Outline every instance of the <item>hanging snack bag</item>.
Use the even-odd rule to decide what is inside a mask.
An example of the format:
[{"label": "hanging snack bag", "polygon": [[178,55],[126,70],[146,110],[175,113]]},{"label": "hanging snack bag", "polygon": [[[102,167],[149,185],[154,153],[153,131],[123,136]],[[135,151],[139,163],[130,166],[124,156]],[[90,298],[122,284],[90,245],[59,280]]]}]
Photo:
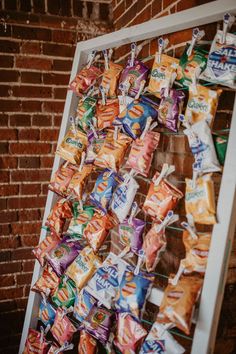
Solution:
[{"label": "hanging snack bag", "polygon": [[55,322],[54,323],[51,329],[51,332],[53,336],[57,341],[60,345],[62,345],[66,342],[70,342],[73,336],[73,335],[77,330],[77,329],[72,323],[67,316],[64,310],[60,308],[58,308],[56,314]]},{"label": "hanging snack bag", "polygon": [[82,152],[87,149],[86,148],[88,144],[88,140],[87,135],[80,130],[79,129],[75,129],[71,127],[68,131],[63,140],[56,150],[56,154],[60,156],[62,158],[72,163],[73,164],[80,164],[81,156]]},{"label": "hanging snack bag", "polygon": [[117,98],[112,98],[114,99],[106,99],[106,101],[104,105],[102,100],[99,100],[96,109],[97,129],[100,130],[107,128],[111,126],[115,118],[118,116],[119,112],[119,102]]},{"label": "hanging snack bag", "polygon": [[81,200],[86,182],[93,169],[93,166],[91,165],[83,165],[81,169],[77,170],[74,174],[69,184],[67,191],[68,195],[70,195],[76,199],[77,200]]},{"label": "hanging snack bag", "polygon": [[140,319],[144,310],[147,297],[149,296],[155,276],[151,274],[147,274],[146,272],[139,271],[138,274],[135,274],[134,269],[129,266],[125,271],[121,280],[119,284],[119,289],[116,298],[115,307],[118,312],[127,312],[134,316],[135,318]]},{"label": "hanging snack bag", "polygon": [[216,223],[216,218],[215,216],[216,212],[215,207],[215,203],[214,184],[212,178],[212,174],[207,174],[197,178],[196,181],[191,180],[187,178],[185,180],[186,184],[185,201],[185,206],[186,214],[192,214],[195,223],[211,225]]},{"label": "hanging snack bag", "polygon": [[63,275],[60,280],[59,286],[58,287],[52,297],[52,300],[56,307],[64,307],[69,308],[74,306],[76,291],[75,283],[71,280],[66,277],[68,276]]},{"label": "hanging snack bag", "polygon": [[49,352],[48,350],[47,354],[58,354],[66,352],[64,351],[72,350],[74,348],[74,344],[72,343],[70,343],[70,344],[66,342],[67,343],[65,343],[60,347],[58,347],[55,343],[52,345],[50,347]]},{"label": "hanging snack bag", "polygon": [[114,254],[110,252],[110,253],[105,260],[102,265],[98,269],[94,275],[89,281],[85,289],[88,292],[102,304],[109,309],[113,306],[113,302],[117,292],[120,281],[127,266],[126,262]]},{"label": "hanging snack bag", "polygon": [[117,135],[111,131],[109,132],[108,132],[105,140],[103,145],[102,146],[95,159],[94,164],[96,166],[104,169],[105,168],[111,169],[117,172],[123,163],[126,151],[131,142],[131,138],[127,137],[126,135],[119,132],[118,131]]},{"label": "hanging snack bag", "polygon": [[85,228],[90,221],[95,211],[95,207],[93,206],[82,205],[78,202],[74,202],[72,207],[73,211],[73,217],[70,222],[67,232],[70,236],[72,238],[76,241],[81,240],[83,237],[83,233]]},{"label": "hanging snack bag", "polygon": [[81,330],[80,333],[80,338],[78,346],[78,353],[81,354],[96,354],[97,350],[97,344],[96,339],[84,330]]},{"label": "hanging snack bag", "polygon": [[236,62],[236,35],[232,33],[226,33],[225,39],[224,41],[223,35],[223,31],[217,29],[217,32],[212,43],[209,54],[206,68],[200,77],[200,78],[211,82],[221,84],[230,87],[235,88],[236,84],[236,72],[235,68]]},{"label": "hanging snack bag", "polygon": [[165,251],[167,243],[165,233],[165,227],[173,223],[178,220],[178,215],[174,214],[173,211],[168,211],[167,215],[163,221],[159,224],[154,223],[152,227],[144,237],[143,246],[142,248],[144,252],[144,256],[147,272],[154,271],[156,266],[160,259],[161,254]]},{"label": "hanging snack bag", "polygon": [[65,235],[59,244],[46,255],[46,259],[47,261],[59,277],[64,273],[67,268],[73,261],[77,256],[83,247],[77,242],[77,244],[72,238],[71,240],[70,235]]},{"label": "hanging snack bag", "polygon": [[117,331],[116,336],[114,340],[114,345],[118,348],[121,353],[128,353],[126,354],[136,353],[144,338],[147,334],[147,332],[137,320],[133,318],[130,314],[126,313],[119,313],[117,317],[118,317],[117,324]]},{"label": "hanging snack bag", "polygon": [[111,201],[113,193],[119,181],[119,178],[117,174],[111,170],[105,169],[98,177],[96,181],[92,192],[90,195],[90,201],[101,210],[105,213],[106,213]]},{"label": "hanging snack bag", "polygon": [[189,97],[185,113],[185,118],[191,125],[198,122],[203,120],[208,123],[209,127],[212,128],[217,108],[219,97],[222,91],[221,89],[213,90],[207,87],[199,85],[194,86],[190,84],[189,89]]},{"label": "hanging snack bag", "polygon": [[90,221],[87,225],[84,230],[84,236],[86,239],[88,243],[93,250],[95,252],[99,252],[98,251],[104,242],[107,237],[109,233],[110,229],[112,229],[114,225],[114,221],[112,217],[108,214],[104,214],[104,213],[98,210],[95,213]]},{"label": "hanging snack bag", "polygon": [[93,97],[89,96],[85,96],[87,97],[80,99],[79,104],[78,102],[76,121],[77,125],[86,132],[92,122],[93,118],[95,114],[96,104],[97,100]]},{"label": "hanging snack bag", "polygon": [[38,317],[41,322],[47,327],[49,324],[50,326],[54,323],[56,312],[56,311],[52,305],[43,298],[41,302],[40,301],[39,312]]},{"label": "hanging snack bag", "polygon": [[58,277],[51,267],[49,266],[48,266],[44,268],[41,276],[40,277],[33,286],[31,290],[45,295],[46,297],[50,295],[53,295],[55,291],[59,284],[60,279]]},{"label": "hanging snack bag", "polygon": [[114,123],[116,125],[122,125],[124,130],[131,138],[135,140],[141,135],[145,128],[147,121],[148,117],[151,117],[153,120],[157,118],[157,111],[153,106],[149,104],[141,97],[139,100],[135,100],[128,104],[127,108],[120,113]]},{"label": "hanging snack bag", "polygon": [[170,354],[182,354],[186,351],[185,350],[174,338],[165,328],[166,327],[156,321],[152,326],[150,331],[145,339],[140,351],[139,354],[161,353]]},{"label": "hanging snack bag", "polygon": [[160,307],[160,312],[167,316],[172,323],[178,328],[188,335],[190,334],[192,316],[195,304],[197,302],[203,282],[202,278],[191,276],[182,276],[178,281],[177,285],[172,285],[170,282],[165,289],[164,294]]},{"label": "hanging snack bag", "polygon": [[42,267],[46,264],[45,259],[46,254],[48,253],[57,246],[60,241],[60,239],[57,235],[52,233],[53,234],[48,234],[32,251],[34,255],[37,259]]},{"label": "hanging snack bag", "polygon": [[228,141],[228,136],[214,135],[213,136],[214,144],[217,156],[219,161],[221,165],[225,165],[224,164],[226,153]]},{"label": "hanging snack bag", "polygon": [[121,65],[113,63],[114,62],[109,61],[107,69],[105,69],[104,73],[103,73],[101,85],[106,93],[107,96],[112,97],[116,96],[117,87],[120,74],[123,68]]},{"label": "hanging snack bag", "polygon": [[112,199],[110,208],[119,221],[119,222],[123,222],[129,213],[139,186],[138,184],[132,176],[131,174],[125,174],[124,177],[124,181],[119,184],[114,193]]},{"label": "hanging snack bag", "polygon": [[156,173],[153,178],[146,198],[143,206],[143,210],[153,218],[159,220],[163,220],[167,214],[169,210],[173,210],[176,206],[178,202],[183,196],[182,192],[175,187],[175,186],[168,182],[165,178],[166,177],[175,170],[174,166],[168,166],[168,164],[163,164],[161,173],[157,172]]},{"label": "hanging snack bag", "polygon": [[45,225],[49,227],[52,233],[58,235],[58,237],[61,236],[66,220],[72,218],[71,202],[66,199],[61,199],[56,202],[51,211],[49,215],[45,224]]},{"label": "hanging snack bag", "polygon": [[36,330],[30,328],[28,334],[26,341],[25,346],[23,353],[24,354],[29,354],[36,353],[45,354],[48,352],[49,342],[45,339],[44,335],[44,331],[43,328],[40,332]]},{"label": "hanging snack bag", "polygon": [[101,266],[101,261],[99,257],[95,255],[92,249],[88,246],[82,250],[78,256],[74,261],[67,269],[65,274],[74,281],[76,286],[77,290],[82,289],[93,275],[99,266]]},{"label": "hanging snack bag", "polygon": [[54,174],[49,184],[48,188],[52,191],[62,196],[62,197],[66,197],[68,195],[67,190],[67,188],[71,180],[71,179],[76,171],[76,166],[70,163],[66,162],[64,162]]},{"label": "hanging snack bag", "polygon": [[106,133],[101,131],[98,131],[94,132],[93,130],[89,130],[87,134],[88,138],[88,146],[86,152],[85,163],[88,164],[93,164],[96,157],[102,146],[104,142],[106,137]]},{"label": "hanging snack bag", "polygon": [[161,100],[158,111],[158,122],[159,122],[165,127],[172,131],[177,132],[179,127],[179,114],[181,114],[185,95],[183,91],[181,91],[174,89],[169,89],[168,91],[168,95],[165,94],[166,90],[167,89],[163,88],[161,90]]},{"label": "hanging snack bag", "polygon": [[89,313],[91,309],[97,302],[97,300],[90,295],[85,289],[83,289],[79,292],[77,292],[74,306],[73,315],[78,321],[82,322],[86,317]]}]

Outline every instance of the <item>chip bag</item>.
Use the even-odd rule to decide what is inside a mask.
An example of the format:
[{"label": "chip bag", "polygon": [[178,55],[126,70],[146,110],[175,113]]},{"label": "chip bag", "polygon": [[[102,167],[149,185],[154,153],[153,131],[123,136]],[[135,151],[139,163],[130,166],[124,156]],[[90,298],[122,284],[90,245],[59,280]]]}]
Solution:
[{"label": "chip bag", "polygon": [[55,291],[58,286],[60,280],[56,274],[50,266],[48,266],[44,268],[42,273],[40,277],[33,286],[31,290],[37,292],[44,294],[46,296],[53,295]]},{"label": "chip bag", "polygon": [[139,354],[161,353],[170,354],[182,354],[186,351],[185,350],[174,338],[165,328],[161,323],[155,322],[152,326],[150,331],[145,339],[140,351]]},{"label": "chip bag", "polygon": [[168,166],[168,164],[163,164],[161,173],[157,172],[156,173],[153,178],[146,198],[144,202],[143,209],[146,213],[150,215],[154,219],[163,220],[167,214],[169,210],[173,210],[176,206],[178,202],[183,196],[182,192],[164,178],[174,171],[174,166]]},{"label": "chip bag", "polygon": [[73,335],[77,330],[77,329],[72,323],[67,316],[65,312],[65,311],[60,308],[58,308],[56,314],[55,322],[54,323],[51,329],[51,332],[53,336],[61,346],[66,342],[70,342],[73,336]]},{"label": "chip bag", "polygon": [[105,214],[103,212],[97,211],[96,211],[92,218],[85,228],[84,231],[84,236],[86,239],[88,243],[95,253],[96,252],[97,252],[103,244],[109,233],[110,229],[112,229],[114,225],[114,221],[112,217],[108,214],[103,215]]},{"label": "chip bag", "polygon": [[143,242],[142,235],[145,226],[145,222],[144,221],[134,217],[128,217],[130,218],[124,220],[123,222],[119,224],[119,238],[122,244],[126,245],[124,246],[129,246],[131,251],[132,252],[136,254],[141,250]]},{"label": "chip bag", "polygon": [[123,68],[121,65],[113,63],[112,61],[109,61],[109,67],[104,71],[101,84],[105,91],[108,96],[112,97],[116,96],[117,86],[120,75],[121,72]]},{"label": "chip bag", "polygon": [[113,193],[120,179],[116,172],[113,171],[108,169],[105,169],[98,177],[96,181],[92,192],[90,195],[90,201],[101,210],[105,213],[106,213],[111,201]]},{"label": "chip bag", "polygon": [[203,120],[208,123],[209,127],[212,128],[214,120],[218,105],[219,97],[222,91],[221,89],[213,90],[207,87],[199,85],[194,86],[190,84],[189,91],[189,97],[185,113],[185,118],[191,125],[198,122]]},{"label": "chip bag", "polygon": [[81,96],[88,91],[90,87],[94,84],[95,84],[96,80],[102,75],[102,71],[98,68],[93,65],[89,66],[88,65],[82,69],[76,76],[72,81],[69,86],[69,89],[76,93],[76,94]]},{"label": "chip bag", "polygon": [[71,265],[67,268],[66,273],[66,275],[72,279],[75,283],[77,289],[82,289],[93,275],[99,266],[101,266],[101,261],[99,257],[94,254],[93,250],[89,247],[85,247]]},{"label": "chip bag", "polygon": [[45,354],[48,352],[49,342],[45,339],[43,330],[41,330],[41,332],[38,331],[30,328],[28,333],[28,337],[27,337],[23,354],[29,354],[36,353]]},{"label": "chip bag", "polygon": [[76,166],[70,163],[66,162],[64,162],[54,174],[49,184],[48,188],[52,191],[62,196],[62,197],[66,197],[68,195],[67,188],[71,180],[71,179],[76,171]]},{"label": "chip bag", "polygon": [[81,330],[80,333],[80,338],[78,346],[78,353],[81,354],[96,354],[97,350],[97,343],[95,338],[94,338],[88,333],[84,330]]},{"label": "chip bag", "polygon": [[235,68],[236,62],[236,35],[232,33],[227,33],[225,39],[224,44],[222,40],[223,33],[221,30],[217,30],[216,34],[212,43],[208,57],[207,66],[206,68],[200,77],[202,79],[212,82],[235,88],[236,82],[236,72]]},{"label": "chip bag", "polygon": [[160,98],[161,90],[162,88],[166,88],[168,82],[169,82],[172,75],[177,72],[177,68],[179,63],[179,60],[175,58],[169,56],[165,54],[161,54],[160,59],[159,61],[159,53],[157,52],[155,56],[155,58],[151,72],[150,77],[148,88],[148,91]]},{"label": "chip bag", "polygon": [[60,156],[62,158],[72,163],[73,164],[77,164],[79,165],[81,159],[81,155],[84,150],[86,150],[88,143],[87,135],[80,130],[77,129],[75,130],[71,127],[68,131],[63,140],[56,150],[56,154]]},{"label": "chip bag", "polygon": [[97,101],[94,97],[88,96],[83,99],[80,99],[79,104],[78,102],[76,121],[77,125],[86,132],[92,122],[92,120],[95,115],[96,105]]},{"label": "chip bag", "polygon": [[226,153],[228,141],[228,136],[225,136],[213,135],[214,144],[217,156],[219,161],[221,165],[225,165],[224,164]]},{"label": "chip bag", "polygon": [[52,300],[56,307],[64,307],[69,308],[74,306],[75,299],[76,293],[76,288],[75,284],[72,280],[67,278],[67,276],[63,275],[60,280],[58,287],[54,293],[52,297]]},{"label": "chip bag", "polygon": [[169,283],[164,292],[164,296],[161,303],[160,308],[160,312],[167,316],[172,323],[178,328],[188,335],[190,334],[191,323],[194,306],[198,299],[203,282],[202,278],[191,276],[182,276],[178,281],[177,285],[173,285]]},{"label": "chip bag", "polygon": [[196,181],[191,180],[187,178],[185,180],[186,184],[185,201],[185,206],[186,214],[192,214],[195,223],[211,225],[216,223],[216,220],[215,213],[216,215],[215,204],[214,185],[211,174],[207,174],[197,178]]},{"label": "chip bag", "polygon": [[94,164],[96,166],[104,169],[105,168],[111,169],[117,172],[123,163],[126,151],[131,142],[131,138],[127,137],[126,135],[119,132],[118,131],[117,137],[115,137],[113,132],[108,132],[108,133],[105,140],[103,145],[102,146],[95,159]]},{"label": "chip bag", "polygon": [[48,234],[32,251],[35,256],[39,262],[42,267],[46,264],[45,257],[47,253],[48,253],[57,246],[60,241],[60,239],[57,235],[52,233],[53,234]]},{"label": "chip bag", "polygon": [[77,292],[74,306],[73,315],[77,320],[81,322],[86,318],[90,311],[94,304],[95,305],[97,302],[97,300],[84,289],[83,289],[79,292]]},{"label": "chip bag", "polygon": [[70,343],[70,344],[66,342],[67,343],[65,343],[60,347],[58,347],[54,342],[54,344],[50,346],[49,351],[48,350],[47,354],[55,354],[64,353],[65,351],[72,350],[74,348],[74,344],[72,343]]},{"label": "chip bag", "polygon": [[99,100],[96,109],[97,129],[100,130],[107,128],[111,126],[115,118],[118,116],[119,112],[119,102],[117,98],[112,98],[114,99],[106,99],[105,106],[102,101],[103,100]]},{"label": "chip bag", "polygon": [[56,311],[52,305],[44,299],[40,302],[38,318],[46,327],[49,325],[51,326],[54,322],[56,313]]},{"label": "chip bag", "polygon": [[53,207],[49,215],[45,224],[45,225],[49,227],[52,233],[58,235],[56,236],[61,236],[66,220],[72,218],[71,202],[68,200],[63,198],[63,199],[58,200]]},{"label": "chip bag", "polygon": [[94,161],[104,142],[106,137],[106,133],[101,131],[98,131],[94,132],[93,130],[89,130],[87,134],[88,138],[88,146],[86,152],[85,163],[88,164],[93,164]]},{"label": "chip bag", "polygon": [[73,211],[73,217],[70,222],[67,232],[70,236],[72,238],[75,240],[81,240],[83,237],[83,233],[85,228],[90,221],[95,211],[95,207],[93,206],[89,206],[85,205],[81,206],[79,202],[74,202],[72,207]]},{"label": "chip bag", "polygon": [[93,169],[93,166],[91,165],[83,165],[81,169],[80,171],[80,169],[75,172],[69,184],[67,191],[68,195],[70,195],[76,199],[79,200],[81,200],[86,182]]}]

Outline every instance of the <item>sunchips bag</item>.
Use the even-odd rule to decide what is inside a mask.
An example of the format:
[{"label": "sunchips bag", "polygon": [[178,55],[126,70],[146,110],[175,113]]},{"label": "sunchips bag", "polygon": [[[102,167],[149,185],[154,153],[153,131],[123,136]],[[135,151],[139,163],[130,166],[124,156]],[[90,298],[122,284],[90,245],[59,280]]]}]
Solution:
[{"label": "sunchips bag", "polygon": [[119,101],[116,97],[112,99],[106,99],[105,106],[102,101],[103,100],[99,100],[96,107],[96,109],[97,129],[100,130],[110,127],[117,116],[118,116],[119,112]]},{"label": "sunchips bag", "polygon": [[62,197],[66,197],[68,195],[67,188],[73,176],[77,169],[75,165],[71,164],[72,163],[64,162],[58,169],[54,174],[49,184],[48,188],[52,191],[62,196]]},{"label": "sunchips bag", "polygon": [[76,121],[79,127],[80,127],[86,132],[92,122],[92,120],[95,114],[96,104],[97,100],[93,97],[90,97],[90,96],[80,100],[78,104],[77,111]]},{"label": "sunchips bag", "polygon": [[102,78],[101,86],[103,87],[107,95],[107,96],[112,97],[116,96],[118,80],[119,80],[120,74],[123,68],[121,65],[113,63],[114,62],[109,61],[109,66],[104,72]]}]

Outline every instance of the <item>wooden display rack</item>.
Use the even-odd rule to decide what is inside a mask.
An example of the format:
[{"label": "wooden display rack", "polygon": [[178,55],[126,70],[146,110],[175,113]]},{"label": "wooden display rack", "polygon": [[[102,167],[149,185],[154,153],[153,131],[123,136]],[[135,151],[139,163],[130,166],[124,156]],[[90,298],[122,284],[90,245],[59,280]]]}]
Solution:
[{"label": "wooden display rack", "polygon": [[[213,354],[216,335],[221,307],[223,298],[229,260],[235,228],[236,216],[236,101],[235,99],[226,157],[218,200],[217,213],[218,222],[213,229],[211,245],[205,277],[200,302],[200,306],[193,339],[191,354]],[[212,2],[167,16],[156,19],[92,39],[77,44],[70,80],[74,79],[79,70],[86,64],[88,54],[95,49],[99,51],[120,46],[137,41],[149,39],[190,28],[203,25],[222,20],[224,13],[229,12],[236,15],[236,0],[218,0]],[[19,351],[22,354],[29,328],[37,328],[37,317],[40,299],[40,294],[30,291],[22,335]],[[68,91],[61,126],[58,144],[62,141],[69,126],[69,116],[74,114],[78,103],[78,98],[72,91]],[[56,199],[55,194],[49,190],[47,198],[43,221],[43,225]],[[153,289],[149,301],[159,306],[162,295],[157,289]],[[40,275],[41,269],[39,264],[36,260],[31,286],[35,283]],[[53,166],[52,175],[57,170],[62,161],[56,154]],[[46,237],[46,231],[42,229],[40,237],[40,242]]]}]

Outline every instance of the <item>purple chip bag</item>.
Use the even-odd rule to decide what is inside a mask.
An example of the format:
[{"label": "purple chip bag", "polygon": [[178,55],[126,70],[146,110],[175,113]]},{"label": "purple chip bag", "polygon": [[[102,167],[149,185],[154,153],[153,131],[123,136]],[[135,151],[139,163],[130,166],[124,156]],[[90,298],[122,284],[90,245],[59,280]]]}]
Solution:
[{"label": "purple chip bag", "polygon": [[159,106],[158,115],[158,121],[164,126],[170,130],[176,132],[178,131],[179,123],[179,114],[181,114],[185,95],[183,91],[179,91],[174,89],[169,89],[169,91],[167,95],[166,94],[166,89],[162,87],[161,92],[161,101]]},{"label": "purple chip bag", "polygon": [[112,322],[113,312],[109,310],[102,307],[97,307],[95,304],[90,311],[87,317],[83,320],[81,325],[79,329],[83,329],[97,339],[104,345],[106,344],[109,338]]},{"label": "purple chip bag", "polygon": [[128,83],[129,87],[128,94],[134,98],[139,91],[140,87],[142,81],[146,81],[147,80],[148,72],[149,71],[148,67],[143,64],[140,60],[136,59],[135,58],[134,63],[131,67],[131,59],[129,59],[125,68],[122,72],[120,80],[120,84],[127,85]]},{"label": "purple chip bag", "polygon": [[92,164],[94,161],[104,142],[106,137],[106,133],[102,131],[97,131],[89,130],[87,134],[88,140],[88,145],[86,153],[85,163],[88,164]]},{"label": "purple chip bag", "polygon": [[51,266],[55,272],[59,277],[64,273],[67,268],[74,260],[78,255],[82,247],[78,242],[79,241],[76,242],[69,237],[71,236],[65,235],[62,240],[63,241],[59,242],[57,246],[47,254],[46,255],[46,259],[47,261]]},{"label": "purple chip bag", "polygon": [[120,241],[126,246],[130,246],[131,251],[137,255],[140,249],[141,251],[143,242],[142,235],[145,225],[144,221],[137,218],[128,218],[130,219],[126,219],[120,224],[119,225],[119,231]]}]

